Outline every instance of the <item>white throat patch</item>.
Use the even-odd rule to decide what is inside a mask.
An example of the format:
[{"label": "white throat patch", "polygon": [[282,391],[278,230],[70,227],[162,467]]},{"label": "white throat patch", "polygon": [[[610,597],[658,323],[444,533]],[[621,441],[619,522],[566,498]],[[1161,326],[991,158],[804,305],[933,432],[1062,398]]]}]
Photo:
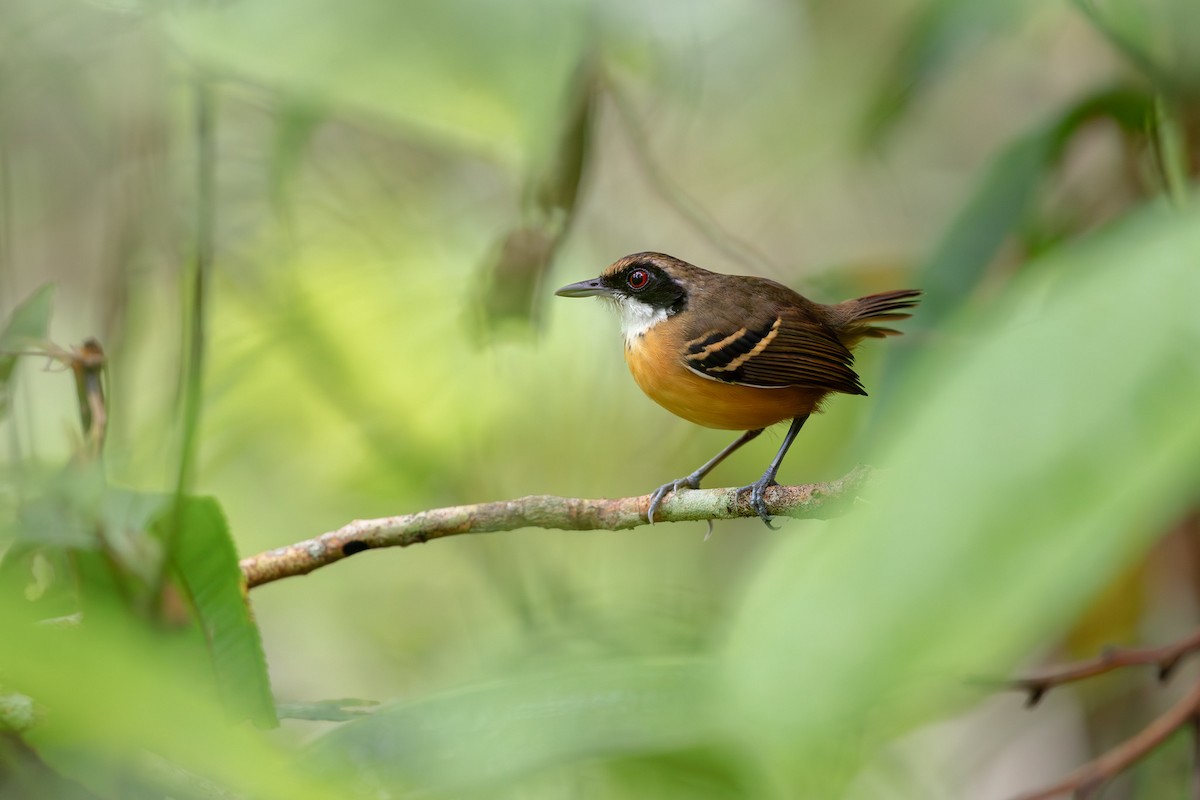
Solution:
[{"label": "white throat patch", "polygon": [[611,298],[604,298],[616,307],[620,317],[622,331],[627,346],[632,346],[654,326],[667,319],[668,313],[666,309],[656,308],[631,297],[617,295]]}]

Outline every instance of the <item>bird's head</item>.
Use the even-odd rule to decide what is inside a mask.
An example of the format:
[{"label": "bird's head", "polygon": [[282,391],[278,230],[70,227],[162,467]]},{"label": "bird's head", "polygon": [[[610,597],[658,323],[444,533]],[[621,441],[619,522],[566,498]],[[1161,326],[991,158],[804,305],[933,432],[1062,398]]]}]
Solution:
[{"label": "bird's head", "polygon": [[688,303],[688,286],[702,270],[665,254],[649,252],[642,252],[623,257],[604,270],[599,277],[564,286],[556,291],[556,295],[568,297],[598,296],[612,303],[620,314],[623,334],[628,342],[644,334],[658,323],[683,310]]}]

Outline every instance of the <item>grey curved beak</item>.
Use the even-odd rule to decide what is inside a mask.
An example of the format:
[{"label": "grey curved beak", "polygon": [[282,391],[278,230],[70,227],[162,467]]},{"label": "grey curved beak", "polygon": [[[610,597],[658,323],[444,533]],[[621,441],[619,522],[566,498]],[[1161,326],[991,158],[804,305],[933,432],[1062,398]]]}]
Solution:
[{"label": "grey curved beak", "polygon": [[555,295],[567,297],[584,297],[611,294],[612,290],[601,282],[599,278],[593,278],[564,286],[555,291]]}]

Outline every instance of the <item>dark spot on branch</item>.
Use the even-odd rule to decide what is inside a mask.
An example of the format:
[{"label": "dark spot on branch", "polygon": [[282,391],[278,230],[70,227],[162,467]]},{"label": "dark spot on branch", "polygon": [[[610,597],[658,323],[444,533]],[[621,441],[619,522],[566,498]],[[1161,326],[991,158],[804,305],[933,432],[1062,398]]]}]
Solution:
[{"label": "dark spot on branch", "polygon": [[1034,686],[1029,688],[1029,691],[1026,702],[1026,708],[1032,708],[1039,704],[1045,695],[1047,690],[1047,686]]},{"label": "dark spot on branch", "polygon": [[343,545],[342,550],[343,555],[347,557],[369,549],[369,546],[364,542],[357,540],[352,540]]},{"label": "dark spot on branch", "polygon": [[1157,677],[1160,682],[1164,683],[1168,681],[1174,672],[1180,661],[1179,655],[1165,660],[1158,667]]}]

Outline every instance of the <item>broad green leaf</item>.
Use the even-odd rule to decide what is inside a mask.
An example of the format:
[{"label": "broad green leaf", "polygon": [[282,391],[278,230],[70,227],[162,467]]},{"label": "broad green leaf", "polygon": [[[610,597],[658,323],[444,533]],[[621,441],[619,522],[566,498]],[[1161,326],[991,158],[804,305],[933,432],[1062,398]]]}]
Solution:
[{"label": "broad green leaf", "polygon": [[258,726],[269,727],[277,724],[266,663],[259,632],[247,600],[245,582],[239,567],[237,553],[223,514],[216,500],[206,497],[185,497],[179,510],[178,537],[172,550],[173,565],[194,608],[205,637],[217,683],[226,705],[240,718],[248,718]]},{"label": "broad green leaf", "polygon": [[[171,512],[168,496],[107,488],[97,466],[67,470],[45,484],[47,494],[23,509],[16,532],[23,546],[0,562],[0,586],[5,587],[4,599],[15,602],[23,599],[29,582],[27,561],[40,547],[57,546],[72,550],[69,561],[55,560],[63,566],[70,565],[70,575],[58,574],[56,582],[70,584],[86,617],[103,610],[122,598],[131,609],[142,610],[153,604],[147,592],[156,589],[162,549],[147,529]],[[274,707],[258,630],[249,610],[236,552],[219,507],[211,498],[184,498],[173,562],[183,588],[192,603],[221,695],[233,713],[266,727],[275,725]],[[48,603],[35,606],[45,616]]]},{"label": "broad green leaf", "polygon": [[834,521],[817,536],[783,537],[764,559],[734,623],[726,651],[729,719],[769,771],[784,776],[785,794],[835,797],[874,745],[981,696],[971,678],[1006,678],[1035,644],[1062,630],[1113,575],[1136,559],[1194,499],[1200,476],[1200,316],[1195,312],[1200,284],[1200,213],[1174,214],[1159,207],[1033,265],[985,318],[963,318],[917,376],[921,380],[871,461],[887,471],[857,513]]},{"label": "broad green leaf", "polygon": [[[17,691],[31,698],[42,712],[23,736],[43,760],[61,774],[107,797],[198,796],[175,785],[181,778],[209,788],[209,795],[309,800],[350,796],[329,777],[317,778],[282,753],[265,735],[246,725],[234,723],[211,691],[206,665],[171,647],[172,639],[161,631],[151,633],[128,617],[99,610],[80,625],[64,628],[29,624],[6,603],[0,605],[0,671],[5,677],[5,692]],[[147,769],[147,759],[154,759],[161,768]]]},{"label": "broad green leaf", "polygon": [[0,335],[0,418],[6,414],[11,402],[10,382],[18,359],[17,352],[43,342],[47,336],[54,288],[53,284],[44,284],[14,309]]},{"label": "broad green leaf", "polygon": [[386,787],[393,792],[495,788],[539,770],[601,758],[674,752],[709,742],[715,736],[709,696],[711,679],[708,663],[697,660],[630,660],[588,664],[570,663],[509,676],[504,679],[382,708],[371,715],[339,727],[315,743],[314,756],[328,763],[353,763],[364,786]]}]

